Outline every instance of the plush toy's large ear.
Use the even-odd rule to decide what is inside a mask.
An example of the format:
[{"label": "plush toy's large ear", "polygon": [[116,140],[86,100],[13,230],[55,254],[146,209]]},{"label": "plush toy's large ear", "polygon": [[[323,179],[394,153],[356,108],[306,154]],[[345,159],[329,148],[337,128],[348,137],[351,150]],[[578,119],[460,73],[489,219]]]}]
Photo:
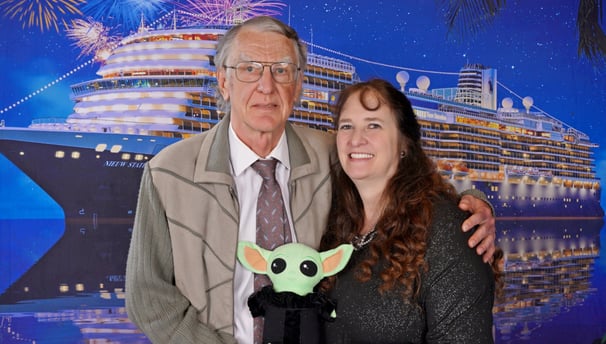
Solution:
[{"label": "plush toy's large ear", "polygon": [[324,277],[331,276],[341,271],[347,264],[353,252],[353,246],[350,244],[343,244],[333,249],[320,253],[324,273]]},{"label": "plush toy's large ear", "polygon": [[247,269],[255,273],[260,274],[267,274],[267,260],[266,258],[270,252],[258,246],[255,243],[244,241],[238,243],[238,249],[237,256],[242,265]]}]

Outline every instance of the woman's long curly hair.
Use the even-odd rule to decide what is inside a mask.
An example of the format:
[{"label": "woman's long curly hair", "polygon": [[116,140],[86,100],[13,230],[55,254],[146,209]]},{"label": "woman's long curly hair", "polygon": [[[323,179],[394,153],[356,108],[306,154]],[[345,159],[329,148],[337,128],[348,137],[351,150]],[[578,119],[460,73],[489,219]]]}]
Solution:
[{"label": "woman's long curly hair", "polygon": [[[424,259],[427,247],[428,232],[432,218],[432,205],[436,200],[445,198],[457,201],[457,195],[452,185],[444,181],[437,171],[432,160],[427,156],[422,148],[420,128],[410,102],[405,95],[389,83],[380,79],[375,79],[353,85],[342,91],[337,102],[335,111],[338,121],[344,105],[353,95],[368,111],[375,111],[386,105],[396,118],[400,135],[400,143],[404,150],[394,175],[389,181],[382,195],[382,202],[385,206],[376,225],[376,236],[369,246],[370,255],[357,266],[357,278],[361,281],[368,281],[371,277],[373,268],[381,261],[379,275],[383,282],[379,290],[382,293],[398,286],[402,286],[404,299],[417,299],[420,288],[421,276],[427,267]],[[321,241],[321,250],[333,248],[343,243],[350,243],[364,225],[364,207],[360,196],[355,186],[338,161],[332,168],[333,194],[327,230]],[[335,277],[325,280],[320,289],[327,290],[334,286]]]},{"label": "woman's long curly hair", "polygon": [[505,277],[505,273],[503,269],[505,256],[503,251],[500,247],[496,247],[493,255],[493,259],[491,263],[491,267],[494,275],[495,283],[495,305],[501,303],[504,299]]}]

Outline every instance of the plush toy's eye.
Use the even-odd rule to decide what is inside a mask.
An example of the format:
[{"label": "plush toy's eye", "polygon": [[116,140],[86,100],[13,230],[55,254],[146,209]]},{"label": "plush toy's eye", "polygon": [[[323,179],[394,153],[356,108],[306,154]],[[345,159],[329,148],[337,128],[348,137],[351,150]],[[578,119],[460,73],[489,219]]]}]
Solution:
[{"label": "plush toy's eye", "polygon": [[300,270],[305,276],[312,277],[316,275],[318,270],[317,266],[314,262],[310,260],[305,260],[307,261],[303,261],[300,265]]},{"label": "plush toy's eye", "polygon": [[281,258],[278,258],[273,261],[272,260],[271,268],[272,272],[276,274],[278,274],[282,272],[286,269],[286,262],[285,260]]}]

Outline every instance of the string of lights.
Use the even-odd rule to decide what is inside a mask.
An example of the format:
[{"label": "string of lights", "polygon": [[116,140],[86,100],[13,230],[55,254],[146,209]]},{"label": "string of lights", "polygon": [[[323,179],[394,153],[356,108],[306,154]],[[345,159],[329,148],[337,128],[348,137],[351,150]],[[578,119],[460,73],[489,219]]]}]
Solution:
[{"label": "string of lights", "polygon": [[95,60],[94,58],[83,63],[57,78],[51,82],[50,82],[17,101],[10,105],[5,107],[0,110],[0,114],[3,114],[15,108],[21,104],[27,101],[45,91],[51,87],[57,84],[73,74],[77,72],[86,66],[92,64]]}]

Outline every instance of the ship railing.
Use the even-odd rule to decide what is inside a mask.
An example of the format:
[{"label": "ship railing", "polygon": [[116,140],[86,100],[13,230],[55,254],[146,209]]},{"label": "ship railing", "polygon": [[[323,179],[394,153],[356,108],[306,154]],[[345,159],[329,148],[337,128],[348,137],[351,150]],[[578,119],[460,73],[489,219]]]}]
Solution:
[{"label": "ship railing", "polygon": [[[453,139],[453,141],[460,141],[463,143],[480,143],[491,146],[496,147],[501,147],[501,144],[499,143],[500,135],[497,133],[482,131],[478,130],[477,128],[464,126],[460,128],[459,127],[448,130],[443,129],[440,127],[423,126],[423,131],[429,133],[434,133],[434,137],[440,137],[445,136],[439,134],[452,134],[459,135],[457,139]],[[441,138],[442,141],[445,138]]]},{"label": "ship railing", "polygon": [[496,114],[494,112],[490,112],[490,110],[467,104],[455,104],[445,104],[439,109],[443,112],[448,114],[452,114],[475,118],[482,120],[493,120],[496,118]]},{"label": "ship railing", "polygon": [[307,64],[317,66],[333,69],[350,73],[355,73],[355,67],[350,63],[330,57],[309,53],[307,59]]},{"label": "ship railing", "polygon": [[454,88],[446,88],[434,89],[428,92],[422,90],[411,88],[405,93],[409,96],[426,99],[439,104],[438,109],[430,109],[427,111],[438,111],[444,114],[458,114],[485,120],[488,119],[494,119],[496,116],[496,111],[476,105],[459,102],[451,99]]},{"label": "ship railing", "polygon": [[317,88],[327,90],[330,92],[337,90],[341,90],[352,83],[351,79],[340,77],[328,76],[324,73],[316,73],[312,72],[305,74],[304,81],[305,86],[314,86]]},{"label": "ship railing", "polygon": [[589,140],[589,139],[588,135],[574,128],[568,128],[566,131],[567,134],[574,135],[580,139],[581,140]]},{"label": "ship railing", "polygon": [[202,89],[207,93],[214,94],[216,80],[206,77],[201,78],[193,76],[191,77],[155,77],[119,78],[98,79],[73,85],[72,90],[73,96],[81,96],[107,90],[123,89],[159,88],[191,88],[198,92]]},{"label": "ship railing", "polygon": [[[29,127],[33,129],[38,129],[54,131],[87,132],[117,133],[124,134],[147,135],[152,132],[169,132],[176,131],[180,128],[176,125],[156,124],[145,124],[137,122],[133,122],[130,124],[124,124],[124,122],[119,124],[97,123],[90,124],[76,123],[68,123],[65,119],[55,118],[34,119]],[[208,123],[200,124],[191,124],[194,129],[190,130],[184,129],[187,131],[193,131],[200,132],[199,127],[209,128]]]},{"label": "ship railing", "polygon": [[28,127],[28,128],[35,129],[55,131],[80,131],[78,130],[73,130],[75,129],[71,125],[64,121],[62,122],[50,122],[32,121],[32,122]]},{"label": "ship railing", "polygon": [[66,119],[67,118],[61,117],[47,117],[45,118],[41,118],[33,119],[31,122],[32,125],[45,125],[62,124],[67,124]]},{"label": "ship railing", "polygon": [[460,161],[470,165],[468,166],[485,166],[500,167],[502,163],[500,157],[495,154],[481,154],[481,156],[475,152],[465,152],[455,149],[428,147],[424,146],[424,148],[433,159],[443,160],[453,162]]},{"label": "ship railing", "polygon": [[[175,31],[171,28],[163,28],[159,29],[147,28],[146,30],[138,31],[121,40],[121,45],[129,44],[130,42],[139,40],[144,39],[150,37],[161,35],[173,35]],[[211,31],[210,33],[214,33],[213,31],[219,31],[220,34],[222,34],[231,28],[234,25],[224,24],[206,24],[208,25],[203,25],[187,27],[186,29],[192,32],[201,33],[209,33],[210,29]]]}]

